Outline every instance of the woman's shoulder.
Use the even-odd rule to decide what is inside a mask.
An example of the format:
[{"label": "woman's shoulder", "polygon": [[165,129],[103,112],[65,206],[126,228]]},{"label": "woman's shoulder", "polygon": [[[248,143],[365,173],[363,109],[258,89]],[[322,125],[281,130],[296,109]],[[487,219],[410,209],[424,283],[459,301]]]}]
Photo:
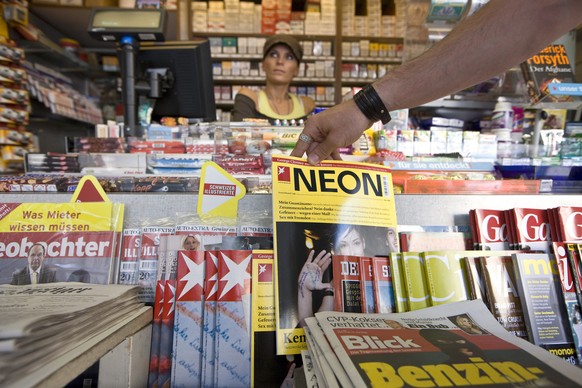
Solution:
[{"label": "woman's shoulder", "polygon": [[258,100],[258,94],[255,90],[248,88],[241,88],[237,93],[237,95],[245,96],[249,98],[255,102],[255,104]]},{"label": "woman's shoulder", "polygon": [[307,96],[300,96],[301,100],[302,100],[306,115],[312,112],[315,108],[315,103],[313,99]]}]

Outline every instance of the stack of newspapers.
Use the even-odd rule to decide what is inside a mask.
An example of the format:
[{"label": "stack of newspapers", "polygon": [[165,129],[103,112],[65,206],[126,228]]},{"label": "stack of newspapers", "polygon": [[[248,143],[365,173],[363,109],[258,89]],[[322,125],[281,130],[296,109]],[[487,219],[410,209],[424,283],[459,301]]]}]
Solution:
[{"label": "stack of newspapers", "polygon": [[137,301],[139,286],[106,285],[66,282],[27,286],[0,285],[0,386],[10,386],[21,380],[25,376],[33,375],[50,363],[74,349],[109,330],[113,330],[124,318],[143,308],[143,304]]},{"label": "stack of newspapers", "polygon": [[511,334],[499,324],[480,300],[453,303],[400,314],[364,314],[333,312],[318,312],[315,318],[307,318],[305,330],[309,349],[303,353],[305,377],[309,386],[346,387],[377,386],[471,386],[475,385],[526,386],[578,386],[582,378],[582,370],[545,350]]}]

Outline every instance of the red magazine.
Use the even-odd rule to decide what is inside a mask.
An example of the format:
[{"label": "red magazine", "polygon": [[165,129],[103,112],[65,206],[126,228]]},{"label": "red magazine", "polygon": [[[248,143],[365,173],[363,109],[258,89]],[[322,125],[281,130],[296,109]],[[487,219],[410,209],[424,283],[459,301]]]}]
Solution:
[{"label": "red magazine", "polygon": [[515,248],[523,250],[535,250],[547,253],[551,253],[550,241],[550,230],[548,214],[546,209],[522,208],[515,208],[510,210],[515,219],[515,232],[518,246]]},{"label": "red magazine", "polygon": [[477,249],[482,250],[510,250],[508,234],[509,230],[506,220],[504,210],[484,209],[473,209],[474,218],[475,218],[473,227],[475,228],[474,233],[477,243]]},{"label": "red magazine", "polygon": [[561,206],[553,209],[553,214],[555,215],[556,221],[557,233],[560,239],[556,241],[575,243],[582,243],[582,207]]},{"label": "red magazine", "polygon": [[548,208],[547,211],[550,229],[550,238],[552,242],[556,242],[563,241],[559,231],[558,228],[558,224],[556,210],[558,208]]},{"label": "red magazine", "polygon": [[371,257],[359,257],[360,271],[360,289],[362,312],[367,313],[374,313],[376,308],[376,303],[374,291],[373,262]]},{"label": "red magazine", "polygon": [[506,223],[508,230],[508,238],[510,249],[517,249],[518,245],[517,244],[517,239],[516,232],[517,228],[513,211],[511,209],[505,211],[505,215]]},{"label": "red magazine", "polygon": [[332,259],[334,298],[334,310],[342,312],[362,312],[362,304],[360,288],[360,265],[358,256],[334,255]]}]

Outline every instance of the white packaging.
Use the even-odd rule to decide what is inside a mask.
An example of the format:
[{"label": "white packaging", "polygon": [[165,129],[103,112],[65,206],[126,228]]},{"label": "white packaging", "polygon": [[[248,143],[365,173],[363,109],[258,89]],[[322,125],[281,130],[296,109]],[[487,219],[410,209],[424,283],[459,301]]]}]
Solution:
[{"label": "white packaging", "polygon": [[513,127],[513,120],[514,112],[511,103],[507,101],[506,97],[499,97],[493,111],[492,118],[492,129],[502,128],[506,128],[511,130]]}]

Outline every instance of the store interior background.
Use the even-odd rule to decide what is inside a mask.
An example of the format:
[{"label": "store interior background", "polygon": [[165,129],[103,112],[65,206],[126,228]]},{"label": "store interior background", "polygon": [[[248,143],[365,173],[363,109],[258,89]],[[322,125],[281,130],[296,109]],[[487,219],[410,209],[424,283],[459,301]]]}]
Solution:
[{"label": "store interior background", "polygon": [[[115,118],[115,106],[120,104],[121,94],[117,88],[120,83],[119,72],[103,72],[101,59],[102,55],[115,55],[116,47],[114,43],[100,42],[90,37],[87,32],[92,6],[117,6],[118,2],[86,0],[82,6],[74,6],[34,1],[29,4],[29,20],[36,26],[51,40],[57,43],[63,38],[69,38],[78,41],[81,47],[89,56],[89,66],[78,66],[65,60],[57,53],[47,53],[32,46],[11,29],[11,35],[25,48],[26,58],[42,63],[59,71],[72,79],[81,93],[91,96],[101,104],[106,118]],[[37,101],[31,99],[32,110],[30,121],[26,128],[38,136],[39,152],[66,152],[66,137],[93,137],[95,132],[93,125],[69,119],[52,114]],[[477,105],[473,104],[469,95],[451,107],[429,107],[438,115],[468,119],[490,114],[498,95],[480,96]],[[572,62],[578,80],[582,80],[582,29],[581,27],[560,39],[560,43],[565,44],[569,55],[576,57]],[[166,40],[188,40],[184,35],[184,27],[180,24],[182,9],[188,8],[189,4],[178,3],[179,9],[168,10],[168,22],[166,28]],[[334,56],[342,40],[342,35],[326,37],[332,42]],[[214,35],[220,36],[237,36],[236,30]],[[406,46],[406,36],[404,36],[405,50],[408,56],[417,54],[423,50],[412,53]],[[336,90],[341,90],[337,85],[342,82],[336,71]],[[336,30],[341,23],[341,15],[336,17]],[[304,6],[293,0],[293,9]],[[341,10],[341,0],[336,0],[336,8]],[[426,0],[409,0],[408,3],[426,2]],[[259,34],[242,34],[248,36],[265,36]],[[375,36],[366,36],[361,39],[373,39]],[[336,92],[336,102],[342,99]],[[429,48],[431,43],[427,41],[424,48]],[[195,36],[205,36],[198,31]],[[580,114],[580,110],[571,114]],[[518,72],[516,67],[513,72]],[[117,118],[121,117],[118,112]]]}]

